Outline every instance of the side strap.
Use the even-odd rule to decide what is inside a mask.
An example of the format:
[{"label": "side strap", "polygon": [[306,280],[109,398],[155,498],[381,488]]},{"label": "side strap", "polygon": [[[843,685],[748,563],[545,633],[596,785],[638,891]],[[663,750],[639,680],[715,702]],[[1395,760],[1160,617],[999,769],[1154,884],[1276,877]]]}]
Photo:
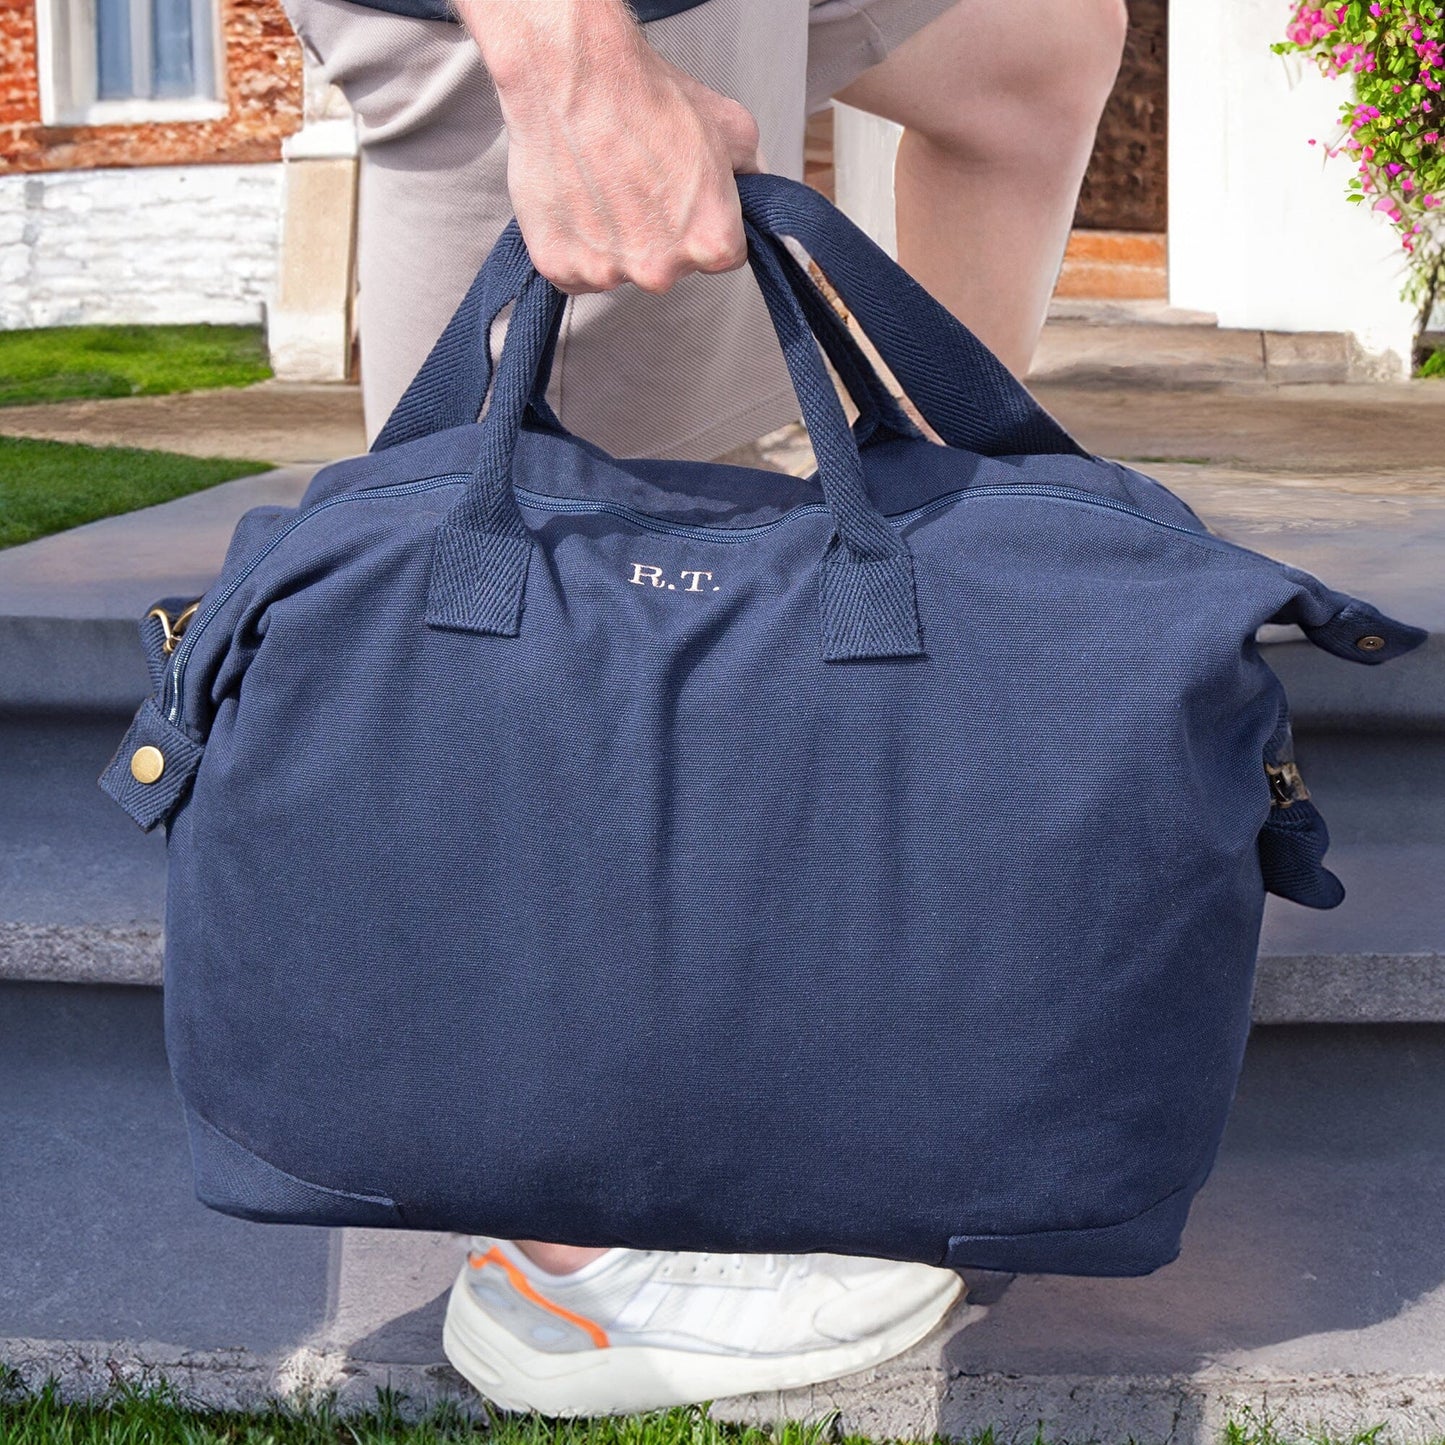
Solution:
[{"label": "side strap", "polygon": [[151,697],[141,706],[116,753],[98,780],[102,790],[124,809],[143,830],[149,832],[162,822],[168,822],[189,790],[205,749],[164,717]]}]

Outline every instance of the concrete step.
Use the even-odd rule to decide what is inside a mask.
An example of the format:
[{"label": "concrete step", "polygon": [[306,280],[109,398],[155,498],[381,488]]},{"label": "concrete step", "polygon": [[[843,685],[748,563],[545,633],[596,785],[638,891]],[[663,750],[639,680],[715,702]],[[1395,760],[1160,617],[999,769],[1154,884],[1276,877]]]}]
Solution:
[{"label": "concrete step", "polygon": [[[1445,1432],[1445,1028],[1411,1027],[1257,1029],[1219,1165],[1195,1207],[1181,1259],[1148,1279],[1123,1281],[971,1275],[973,1299],[911,1353],[876,1370],[810,1391],[719,1403],[719,1414],[752,1419],[840,1410],[843,1429],[879,1438],[969,1434],[983,1428],[1072,1440],[1214,1442],[1227,1414],[1264,1411],[1285,1435],[1325,1427],[1341,1435],[1383,1424],[1390,1439],[1422,1442]],[[0,1262],[0,1358],[34,1382],[54,1372],[72,1396],[102,1391],[118,1377],[163,1376],[200,1403],[228,1407],[307,1386],[338,1389],[343,1404],[368,1405],[379,1385],[407,1392],[418,1403],[469,1396],[438,1346],[445,1293],[463,1257],[463,1240],[452,1236],[251,1225],[209,1213],[192,1201],[184,1133],[162,1055],[160,997],[148,990],[0,985],[0,1209],[7,1231]]]},{"label": "concrete step", "polygon": [[[1029,381],[1100,386],[1211,387],[1233,382],[1265,382],[1277,384],[1345,383],[1384,379],[1350,334],[1329,332],[1283,332],[1221,327],[1211,315],[1175,310],[1162,301],[1147,265],[1125,271],[1080,260],[1071,277],[1067,259],[1065,273],[1072,293],[1054,302],[1033,359]],[[1102,280],[1101,268],[1117,289],[1111,292],[1088,291]]]},{"label": "concrete step", "polygon": [[1363,597],[1396,618],[1426,628],[1432,635],[1422,648],[1379,669],[1344,663],[1311,645],[1293,628],[1266,628],[1264,654],[1285,684],[1297,724],[1302,730],[1351,728],[1364,732],[1445,731],[1445,588],[1439,583],[1445,563],[1445,486],[1437,479],[1412,485],[1407,478],[1354,476],[1315,478],[1222,467],[1140,463],[1142,469],[1182,496],[1220,536],[1318,575],[1332,587]]},{"label": "concrete step", "polygon": [[[1336,733],[1301,738],[1301,765],[1334,836],[1329,865],[1343,878],[1349,895],[1339,909],[1322,913],[1271,898],[1262,939],[1254,1016],[1262,1022],[1445,1021],[1445,911],[1439,907],[1439,880],[1444,877],[1445,737],[1428,734],[1382,738]],[[159,835],[142,835],[94,784],[125,728],[126,717],[59,716],[0,719],[0,814],[7,822],[0,839],[0,979],[153,985],[159,982],[165,875],[165,848]]]},{"label": "concrete step", "polygon": [[238,518],[252,507],[269,504],[296,505],[316,467],[285,467],[237,480],[140,511],[106,519],[0,552],[0,710],[74,710],[104,712],[134,709],[150,689],[137,635],[138,620],[162,596],[200,596],[218,573]]}]

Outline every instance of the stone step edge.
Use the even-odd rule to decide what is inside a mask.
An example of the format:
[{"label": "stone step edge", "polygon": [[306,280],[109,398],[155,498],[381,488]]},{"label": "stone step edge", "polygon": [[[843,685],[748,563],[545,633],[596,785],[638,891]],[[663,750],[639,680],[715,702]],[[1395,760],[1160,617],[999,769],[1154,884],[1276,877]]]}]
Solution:
[{"label": "stone step edge", "polygon": [[1194,322],[1155,321],[1103,314],[1098,317],[1052,316],[1042,334],[1028,377],[1029,382],[1086,385],[1147,381],[1157,385],[1183,387],[1249,381],[1283,384],[1342,383],[1401,379],[1364,351],[1350,332],[1279,332],[1232,328]]},{"label": "stone step edge", "polygon": [[[1256,1024],[1445,1023],[1445,951],[1316,955],[1261,954],[1258,965],[1253,1012]],[[0,922],[0,983],[54,983],[78,986],[158,987],[162,980],[162,930],[156,923],[109,926],[36,924]]]},{"label": "stone step edge", "polygon": [[[1003,1438],[1167,1441],[1219,1439],[1230,1420],[1267,1420],[1281,1437],[1327,1433],[1346,1437],[1384,1425],[1384,1441],[1422,1441],[1445,1434],[1445,1373],[1289,1373],[1214,1365],[1186,1374],[1038,1375],[991,1372],[971,1375],[935,1361],[935,1340],[900,1358],[859,1374],[816,1387],[715,1401],[710,1412],[721,1420],[765,1426],[784,1419],[818,1423],[834,1417],[843,1433],[881,1440],[972,1434],[993,1427]],[[479,1419],[484,1413],[478,1397],[449,1365],[369,1361],[323,1345],[304,1345],[282,1356],[261,1356],[245,1349],[204,1350],[153,1342],[0,1338],[0,1360],[31,1390],[54,1378],[67,1401],[100,1400],[118,1384],[168,1384],[193,1408],[216,1410],[261,1410],[279,1400],[296,1404],[331,1396],[342,1414],[374,1409],[380,1389],[390,1392],[403,1417],[414,1418],[446,1402]]]}]

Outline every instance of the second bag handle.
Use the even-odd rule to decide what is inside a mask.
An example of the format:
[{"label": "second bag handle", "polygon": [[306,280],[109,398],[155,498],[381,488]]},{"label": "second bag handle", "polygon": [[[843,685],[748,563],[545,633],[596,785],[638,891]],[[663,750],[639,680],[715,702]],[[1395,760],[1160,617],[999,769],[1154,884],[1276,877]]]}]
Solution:
[{"label": "second bag handle", "polygon": [[834,287],[915,406],[946,444],[986,456],[1068,454],[1088,454],[1042,407],[992,352],[838,209],[812,188],[777,175],[757,174],[736,177],[744,216],[765,234],[790,237],[799,242]]}]

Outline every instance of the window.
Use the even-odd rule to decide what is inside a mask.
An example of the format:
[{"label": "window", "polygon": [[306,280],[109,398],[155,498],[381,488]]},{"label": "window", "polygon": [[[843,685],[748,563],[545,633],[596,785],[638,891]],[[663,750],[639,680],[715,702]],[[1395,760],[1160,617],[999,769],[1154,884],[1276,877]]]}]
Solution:
[{"label": "window", "polygon": [[48,124],[119,124],[135,122],[218,118],[226,113],[220,86],[220,43],[217,0],[39,0],[42,117]]}]

